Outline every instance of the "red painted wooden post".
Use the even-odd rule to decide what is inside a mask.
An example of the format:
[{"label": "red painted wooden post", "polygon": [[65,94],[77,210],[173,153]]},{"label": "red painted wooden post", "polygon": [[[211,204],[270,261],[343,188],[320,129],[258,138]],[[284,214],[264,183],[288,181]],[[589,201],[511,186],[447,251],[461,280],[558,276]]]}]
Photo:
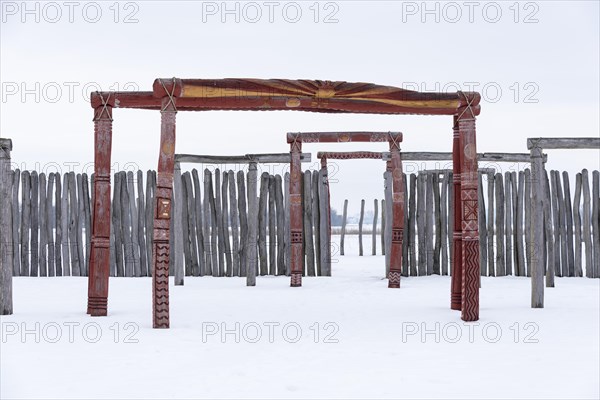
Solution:
[{"label": "red painted wooden post", "polygon": [[389,146],[391,157],[390,167],[392,168],[392,190],[393,194],[392,231],[391,247],[390,266],[388,288],[400,288],[400,282],[402,262],[403,228],[404,230],[404,206],[405,196],[403,188],[403,175],[400,151],[400,143],[402,140],[402,135],[400,134],[394,137],[390,135]]},{"label": "red painted wooden post", "polygon": [[157,181],[153,239],[153,328],[169,328],[170,324],[169,317],[169,260],[170,248],[169,239],[172,208],[172,196],[175,146],[176,108],[177,89],[181,90],[181,87],[175,79],[171,82],[157,81],[154,86],[154,96],[162,97],[161,118],[161,131],[160,148],[157,172]]},{"label": "red painted wooden post", "polygon": [[461,319],[465,321],[477,321],[479,317],[479,284],[480,270],[479,247],[478,216],[478,168],[476,144],[475,112],[470,108],[474,103],[479,103],[479,95],[463,93],[465,101],[459,109],[458,120],[458,126],[460,138],[459,143],[461,163],[461,198],[462,220],[462,290]]},{"label": "red painted wooden post", "polygon": [[451,281],[451,309],[456,310],[461,310],[462,294],[462,222],[461,197],[461,154],[459,144],[459,128],[457,115],[455,116],[453,130],[453,180],[454,214],[453,251],[453,261]]},{"label": "red painted wooden post", "polygon": [[300,287],[302,284],[302,260],[304,256],[303,249],[303,229],[301,189],[301,179],[302,175],[300,158],[302,150],[302,141],[294,139],[291,143],[290,183],[290,221],[291,243],[291,287]]},{"label": "red painted wooden post", "polygon": [[91,103],[94,108],[94,125],[95,137],[94,170],[95,174],[94,185],[94,210],[92,226],[92,235],[90,259],[90,267],[88,279],[88,296],[87,313],[93,316],[107,316],[108,287],[109,281],[110,222],[111,218],[110,213],[111,193],[110,174],[112,131],[112,111],[114,104],[114,99],[109,95],[103,95],[95,92],[91,97]]}]

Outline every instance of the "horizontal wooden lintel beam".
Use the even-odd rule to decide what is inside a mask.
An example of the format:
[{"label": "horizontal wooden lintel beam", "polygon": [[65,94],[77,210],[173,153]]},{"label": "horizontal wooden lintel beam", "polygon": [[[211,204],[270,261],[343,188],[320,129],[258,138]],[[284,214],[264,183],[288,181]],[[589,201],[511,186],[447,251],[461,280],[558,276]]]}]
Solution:
[{"label": "horizontal wooden lintel beam", "polygon": [[[249,154],[234,156],[206,155],[178,154],[175,155],[175,162],[184,163],[222,164],[247,164],[254,162],[263,164],[268,163],[291,163],[291,157],[290,153],[266,153],[264,154]],[[301,162],[311,162],[312,157],[310,153],[301,153]]]},{"label": "horizontal wooden lintel beam", "polygon": [[527,148],[530,150],[535,147],[546,149],[600,149],[600,137],[591,138],[557,138],[544,137],[540,138],[527,138]]}]

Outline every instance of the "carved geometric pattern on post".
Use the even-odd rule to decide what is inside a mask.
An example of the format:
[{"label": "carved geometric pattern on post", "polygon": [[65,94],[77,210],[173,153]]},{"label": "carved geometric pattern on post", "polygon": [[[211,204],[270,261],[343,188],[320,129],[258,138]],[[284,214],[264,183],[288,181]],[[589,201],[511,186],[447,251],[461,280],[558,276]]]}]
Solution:
[{"label": "carved geometric pattern on post", "polygon": [[379,132],[376,132],[372,134],[371,133],[370,142],[383,142],[388,141],[388,134]]},{"label": "carved geometric pattern on post", "polygon": [[462,224],[462,237],[463,239],[472,236],[468,234],[470,233],[474,233],[474,231],[477,231],[478,227],[478,221],[474,220],[467,221],[463,220],[461,226]]},{"label": "carved geometric pattern on post", "polygon": [[478,198],[477,189],[465,189],[465,182],[461,182],[461,198],[463,201],[468,200],[472,200],[476,202],[477,202]]},{"label": "carved geometric pattern on post", "polygon": [[298,272],[292,272],[291,275],[291,286],[294,287],[300,287],[302,283],[302,273]]},{"label": "carved geometric pattern on post", "polygon": [[476,240],[463,240],[463,268],[462,291],[462,307],[461,319],[465,321],[477,321],[479,317],[479,242]]},{"label": "carved geometric pattern on post", "polygon": [[392,243],[402,243],[403,241],[403,229],[399,228],[394,228],[392,231]]},{"label": "carved geometric pattern on post", "polygon": [[171,214],[171,199],[159,198],[158,203],[157,218],[162,219],[169,219]]},{"label": "carved geometric pattern on post", "polygon": [[302,142],[307,143],[318,143],[319,141],[319,137],[318,133],[308,133],[304,135],[302,139]]},{"label": "carved geometric pattern on post", "polygon": [[291,243],[302,243],[303,241],[303,232],[301,231],[291,231]]},{"label": "carved geometric pattern on post", "polygon": [[388,287],[391,288],[399,288],[400,286],[401,273],[397,271],[391,271],[389,272],[389,276]]},{"label": "carved geometric pattern on post", "polygon": [[169,256],[170,250],[169,243],[155,243],[156,262],[156,266],[153,277],[155,293],[153,327],[156,328],[169,328]]},{"label": "carved geometric pattern on post", "polygon": [[[477,220],[478,206],[478,202],[475,200],[463,200],[463,222],[468,221]],[[463,230],[465,229],[463,226]],[[472,229],[467,229],[470,230]]]}]

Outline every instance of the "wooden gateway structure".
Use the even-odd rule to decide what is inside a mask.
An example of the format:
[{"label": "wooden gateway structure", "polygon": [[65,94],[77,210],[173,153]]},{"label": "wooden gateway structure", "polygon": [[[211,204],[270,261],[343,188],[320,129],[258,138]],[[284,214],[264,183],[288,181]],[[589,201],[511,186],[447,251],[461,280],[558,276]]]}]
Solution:
[{"label": "wooden gateway structure", "polygon": [[[157,173],[157,182],[153,240],[153,328],[169,328],[169,295],[168,282],[170,221],[172,210],[172,192],[174,167],[176,112],[181,111],[237,110],[287,110],[335,113],[448,115],[453,117],[453,157],[456,204],[455,213],[454,276],[460,279],[462,289],[459,308],[454,301],[452,308],[461,310],[461,318],[466,321],[479,320],[479,264],[476,129],[476,118],[480,112],[480,96],[477,92],[423,93],[395,87],[363,83],[310,80],[215,79],[155,79],[152,92],[96,92],[91,95],[91,105],[94,109],[95,152],[94,211],[92,226],[92,244],[89,276],[87,312],[93,316],[107,316],[110,234],[110,173],[113,108],[127,108],[157,110],[161,111],[161,131]],[[298,148],[294,149],[292,136],[293,160],[299,156]],[[292,277],[292,284],[297,283],[297,278]]]}]

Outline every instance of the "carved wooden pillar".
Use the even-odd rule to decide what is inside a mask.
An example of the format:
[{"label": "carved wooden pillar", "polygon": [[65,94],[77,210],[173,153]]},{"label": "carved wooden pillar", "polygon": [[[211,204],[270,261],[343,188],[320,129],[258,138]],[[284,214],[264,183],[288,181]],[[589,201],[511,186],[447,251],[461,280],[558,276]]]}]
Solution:
[{"label": "carved wooden pillar", "polygon": [[461,156],[459,141],[459,129],[457,116],[455,115],[453,129],[453,178],[454,214],[453,251],[453,260],[451,282],[451,309],[456,310],[461,310],[462,294],[462,223],[461,198]]},{"label": "carved wooden pillar", "polygon": [[302,215],[301,182],[302,173],[301,170],[301,158],[302,144],[300,140],[296,140],[291,143],[290,183],[290,221],[291,243],[291,287],[300,287],[302,283],[303,241],[303,219]]},{"label": "carved wooden pillar", "polygon": [[476,145],[476,119],[470,104],[477,99],[465,94],[467,103],[459,112],[458,124],[460,138],[459,143],[461,163],[461,185],[462,235],[462,289],[461,318],[465,321],[477,321],[479,317],[479,284],[480,270],[479,247],[478,214],[478,167]]},{"label": "carved wooden pillar", "polygon": [[93,316],[107,316],[107,307],[110,259],[110,220],[111,189],[110,178],[112,130],[112,112],[114,101],[109,94],[94,93],[91,98],[92,107],[94,107],[95,150],[94,157],[94,200],[90,262],[88,281],[88,296],[87,313]]},{"label": "carved wooden pillar", "polygon": [[392,178],[392,198],[393,202],[392,219],[392,230],[391,247],[390,266],[388,288],[400,288],[400,282],[402,262],[403,233],[404,223],[404,205],[405,197],[404,190],[402,164],[400,154],[400,143],[403,137],[399,135],[395,137],[390,137],[389,145],[391,158]]},{"label": "carved wooden pillar", "polygon": [[170,222],[173,208],[172,201],[175,144],[176,108],[176,99],[175,95],[177,85],[175,81],[167,83],[158,81],[164,91],[161,92],[161,87],[157,88],[155,82],[154,94],[162,95],[161,114],[161,131],[159,157],[158,161],[153,240],[153,328],[169,328],[169,264],[170,246],[169,242],[170,232]]}]

